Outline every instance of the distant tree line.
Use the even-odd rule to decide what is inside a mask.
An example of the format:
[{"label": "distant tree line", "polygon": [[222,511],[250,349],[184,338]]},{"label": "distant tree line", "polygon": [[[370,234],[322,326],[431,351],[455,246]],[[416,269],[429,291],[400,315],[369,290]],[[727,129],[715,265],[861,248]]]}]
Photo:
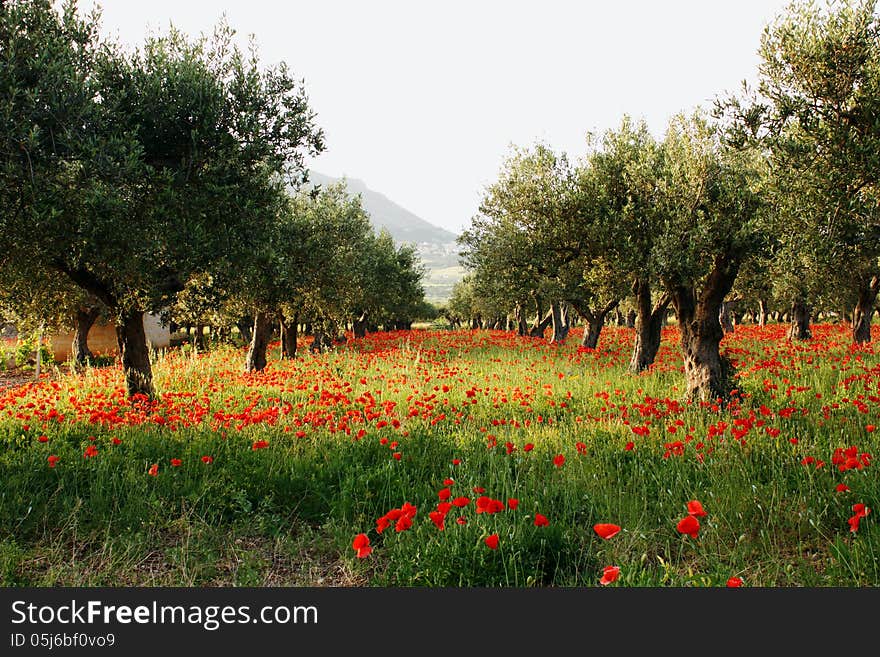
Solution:
[{"label": "distant tree line", "polygon": [[88,358],[86,334],[101,314],[114,322],[129,394],[153,395],[152,372],[143,323],[144,312],[160,312],[177,324],[211,325],[227,336],[235,325],[251,341],[245,367],[256,371],[265,367],[267,344],[277,329],[285,357],[295,356],[297,327],[308,325],[315,333],[314,349],[325,349],[350,322],[357,337],[377,328],[406,328],[423,307],[422,268],[412,247],[397,247],[387,233],[374,234],[359,198],[348,196],[342,186],[308,190],[305,157],[323,152],[325,145],[303,86],[284,65],[265,67],[254,48],[245,53],[234,45],[232,29],[221,23],[212,35],[193,39],[173,29],[132,51],[99,36],[99,14],[81,15],[73,1],[56,10],[50,0],[5,0],[0,3],[0,313],[23,324],[77,327],[76,358]]},{"label": "distant tree line", "polygon": [[637,373],[653,364],[660,342],[660,328],[671,311],[678,320],[689,398],[706,401],[725,400],[734,386],[732,365],[718,349],[725,330],[733,330],[735,316],[763,324],[770,315],[790,322],[790,339],[809,340],[811,319],[823,311],[850,321],[854,343],[868,342],[880,284],[880,27],[874,2],[837,2],[822,10],[811,3],[794,4],[765,29],[761,42],[758,86],[717,100],[711,110],[673,117],[662,140],[654,139],[644,124],[625,117],[619,127],[589,141],[588,153],[576,164],[542,144],[513,150],[496,181],[486,191],[478,214],[460,240],[469,274],[455,289],[445,314],[452,324],[513,329],[521,335],[540,337],[552,327],[552,341],[564,340],[574,317],[585,325],[583,346],[595,348],[610,313],[636,329],[630,369]]}]

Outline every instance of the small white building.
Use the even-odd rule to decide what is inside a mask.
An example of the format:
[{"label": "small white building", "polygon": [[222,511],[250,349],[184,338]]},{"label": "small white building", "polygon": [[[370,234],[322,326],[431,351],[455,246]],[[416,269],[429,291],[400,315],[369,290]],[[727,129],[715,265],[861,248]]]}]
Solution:
[{"label": "small white building", "polygon": [[[117,355],[118,349],[115,327],[112,323],[103,322],[100,320],[93,325],[88,336],[88,342],[89,348],[95,356]],[[151,313],[145,313],[144,318],[144,328],[148,344],[152,348],[164,348],[169,346],[171,333],[169,327],[163,324],[159,316]],[[49,339],[55,362],[64,362],[71,357],[74,332],[70,331],[53,333]]]}]

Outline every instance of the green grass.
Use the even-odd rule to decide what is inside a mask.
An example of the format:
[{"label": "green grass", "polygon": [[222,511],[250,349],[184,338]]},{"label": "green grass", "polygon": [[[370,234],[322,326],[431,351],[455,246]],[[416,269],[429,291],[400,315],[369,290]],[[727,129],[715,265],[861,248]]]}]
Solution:
[{"label": "green grass", "polygon": [[[721,411],[680,403],[684,383],[672,333],[666,336],[655,371],[636,377],[625,372],[632,331],[609,329],[598,353],[578,351],[575,336],[563,348],[493,332],[381,334],[322,357],[303,354],[295,363],[274,362],[264,375],[241,375],[242,351],[226,350],[197,355],[169,352],[154,365],[161,400],[151,408],[132,408],[119,393],[120,372],[110,367],[0,394],[0,582],[4,585],[275,585],[568,586],[597,585],[604,566],[619,565],[622,586],[717,586],[738,575],[750,586],[875,586],[880,584],[880,531],[873,511],[853,534],[847,521],[856,501],[878,509],[880,463],[841,472],[831,461],[835,449],[856,446],[859,453],[877,454],[877,436],[865,428],[880,423],[880,356],[871,349],[853,352],[841,327],[817,327],[814,343],[791,346],[774,326],[761,331],[743,328],[725,342],[740,365],[742,405]],[[448,477],[453,495],[471,498],[465,509],[452,508],[441,532],[428,518]],[[419,509],[409,530],[376,532],[376,519],[408,501]],[[707,512],[696,540],[675,531],[689,500],[700,499]],[[476,486],[494,499],[518,498],[518,509],[476,514]],[[357,560],[350,542],[362,531],[370,538],[373,554]],[[617,523],[623,531],[606,542],[591,529],[598,522]],[[736,421],[750,425],[740,439],[731,435]],[[483,544],[489,534],[500,535],[497,551]],[[549,527],[534,526],[535,512],[548,516]],[[825,461],[823,468],[801,463],[807,456]],[[648,426],[648,436],[637,436],[631,428]],[[60,457],[55,468],[48,468],[48,455]],[[93,443],[97,457],[82,456]],[[850,492],[834,491],[844,481]]]}]

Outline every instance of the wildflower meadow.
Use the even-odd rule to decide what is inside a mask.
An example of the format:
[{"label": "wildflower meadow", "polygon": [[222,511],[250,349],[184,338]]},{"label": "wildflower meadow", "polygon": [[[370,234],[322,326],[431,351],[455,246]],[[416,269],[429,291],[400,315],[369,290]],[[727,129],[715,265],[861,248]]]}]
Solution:
[{"label": "wildflower meadow", "polygon": [[241,350],[228,347],[205,353],[168,350],[153,365],[161,395],[129,401],[119,366],[91,368],[80,374],[45,373],[41,381],[0,389],[0,577],[4,586],[263,585],[500,586],[875,586],[880,584],[880,534],[875,513],[880,496],[876,462],[880,420],[880,357],[873,342],[853,346],[846,326],[816,324],[812,342],[789,342],[784,325],[742,326],[725,336],[721,350],[738,366],[737,387],[728,404],[681,401],[685,382],[675,326],[665,327],[656,363],[640,376],[626,372],[634,331],[607,327],[598,349],[539,341],[507,332],[418,330],[370,334],[329,352],[270,362],[263,372],[241,372]]}]

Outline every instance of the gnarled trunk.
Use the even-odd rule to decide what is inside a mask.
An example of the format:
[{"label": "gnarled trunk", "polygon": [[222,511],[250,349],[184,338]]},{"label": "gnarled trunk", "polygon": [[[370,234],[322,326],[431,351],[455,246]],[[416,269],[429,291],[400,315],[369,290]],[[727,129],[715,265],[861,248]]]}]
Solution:
[{"label": "gnarled trunk", "polygon": [[267,366],[267,352],[273,329],[273,323],[269,313],[261,310],[255,313],[254,323],[252,333],[252,337],[246,359],[245,366],[245,371],[261,371]]},{"label": "gnarled trunk", "polygon": [[759,326],[763,327],[766,325],[767,317],[768,317],[767,302],[763,299],[759,299],[759,305],[758,322]]},{"label": "gnarled trunk", "polygon": [[868,282],[860,287],[857,303],[854,309],[852,319],[852,334],[854,343],[867,343],[871,341],[871,321],[874,311],[874,304],[880,291],[880,276],[874,275]]},{"label": "gnarled trunk", "polygon": [[548,313],[529,330],[528,335],[534,338],[543,338],[545,330],[552,323],[553,317],[552,312],[548,311]]},{"label": "gnarled trunk", "polygon": [[200,351],[206,351],[206,340],[204,330],[206,325],[200,324],[196,324],[195,329],[195,333],[194,344],[196,349]]},{"label": "gnarled trunk", "polygon": [[633,286],[636,309],[636,318],[635,322],[636,336],[633,352],[630,362],[629,368],[631,372],[638,373],[643,371],[653,364],[660,346],[661,336],[661,331],[670,299],[669,295],[665,295],[652,307],[651,287],[649,281],[638,279]]},{"label": "gnarled trunk", "polygon": [[152,398],[154,394],[150,358],[143,322],[143,311],[137,310],[125,310],[118,313],[115,327],[119,352],[129,397],[139,394]]},{"label": "gnarled trunk", "polygon": [[788,334],[789,340],[809,340],[812,336],[810,329],[810,310],[803,298],[798,298],[792,303],[791,314],[791,322]]},{"label": "gnarled trunk", "polygon": [[719,319],[719,311],[724,298],[733,286],[739,267],[739,262],[724,255],[716,257],[715,264],[698,296],[693,287],[677,286],[672,290],[672,300],[681,330],[681,347],[687,384],[687,398],[695,401],[714,402],[718,400],[726,401],[733,386],[734,369],[728,358],[720,354],[720,343],[724,335]]},{"label": "gnarled trunk", "polygon": [[353,321],[353,334],[354,338],[358,339],[366,337],[367,333],[367,313],[363,312],[358,318]]},{"label": "gnarled trunk", "polygon": [[80,307],[75,314],[75,325],[74,336],[72,344],[72,355],[75,363],[82,366],[94,357],[88,346],[87,338],[90,331],[100,314],[100,309],[96,307]]},{"label": "gnarled trunk", "polygon": [[242,339],[245,343],[250,343],[252,339],[252,329],[253,323],[246,318],[242,318],[236,322],[236,327],[238,328],[240,335]]},{"label": "gnarled trunk", "polygon": [[568,334],[570,328],[567,319],[567,315],[564,311],[561,303],[554,300],[551,304],[551,309],[550,313],[552,322],[552,327],[553,331],[551,336],[550,343],[560,343],[564,342]]},{"label": "gnarled trunk", "polygon": [[[320,321],[315,323],[315,330],[313,336],[313,340],[309,348],[311,353],[322,353],[332,348],[332,336],[335,332],[335,325],[331,326],[327,321]],[[395,323],[392,319],[388,324],[384,325],[383,329],[388,332],[398,330]]]},{"label": "gnarled trunk", "polygon": [[608,314],[618,306],[620,300],[614,300],[601,309],[595,312],[587,306],[574,306],[578,313],[587,323],[581,343],[582,347],[593,349],[597,348],[600,336]]},{"label": "gnarled trunk", "polygon": [[719,315],[719,321],[724,332],[727,333],[735,331],[733,306],[735,302],[731,301],[723,301],[720,308]]},{"label": "gnarled trunk", "polygon": [[697,401],[713,401],[726,398],[731,390],[733,369],[728,359],[720,354],[719,347],[723,334],[716,309],[708,312],[706,306],[696,303],[692,289],[675,295],[674,303],[681,327],[681,346],[687,383],[687,398]]},{"label": "gnarled trunk", "polygon": [[298,314],[294,314],[291,319],[282,315],[280,320],[281,338],[281,359],[292,359],[296,358],[297,351],[298,331]]},{"label": "gnarled trunk", "polygon": [[514,316],[517,332],[519,336],[525,336],[528,332],[528,327],[521,304],[517,303],[514,308]]}]

